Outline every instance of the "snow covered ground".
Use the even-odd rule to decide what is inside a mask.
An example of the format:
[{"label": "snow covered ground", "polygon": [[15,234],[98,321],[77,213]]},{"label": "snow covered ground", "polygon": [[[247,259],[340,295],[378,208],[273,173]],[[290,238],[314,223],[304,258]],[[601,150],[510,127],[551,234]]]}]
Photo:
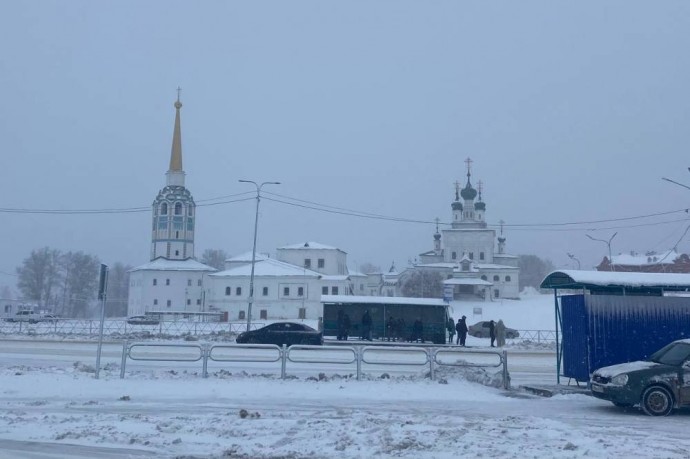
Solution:
[{"label": "snow covered ground", "polygon": [[[363,458],[375,457],[436,458],[473,457],[600,458],[617,457],[690,458],[690,411],[682,411],[665,418],[649,418],[635,409],[623,410],[581,393],[542,398],[515,389],[508,391],[475,381],[491,381],[476,369],[441,368],[435,382],[420,374],[389,378],[372,375],[359,382],[348,374],[280,380],[277,375],[252,374],[242,371],[211,370],[209,379],[200,378],[197,372],[156,367],[128,370],[127,379],[119,379],[119,366],[110,359],[97,381],[94,377],[92,360],[83,358],[84,364],[63,359],[47,362],[42,354],[34,361],[27,354],[24,364],[0,349],[0,458],[147,457],[178,458]],[[513,328],[539,328],[541,316],[548,313],[553,320],[551,296],[522,302],[488,304],[481,320],[501,318]],[[485,340],[477,340],[477,345],[486,345]]]}]

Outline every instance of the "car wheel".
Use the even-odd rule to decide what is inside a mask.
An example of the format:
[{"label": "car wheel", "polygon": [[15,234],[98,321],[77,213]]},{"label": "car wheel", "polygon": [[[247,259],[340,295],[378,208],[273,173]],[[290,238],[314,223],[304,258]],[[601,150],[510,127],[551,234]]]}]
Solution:
[{"label": "car wheel", "polygon": [[641,404],[643,410],[647,415],[654,416],[666,416],[670,414],[673,409],[673,398],[669,390],[661,386],[650,386],[643,392]]}]

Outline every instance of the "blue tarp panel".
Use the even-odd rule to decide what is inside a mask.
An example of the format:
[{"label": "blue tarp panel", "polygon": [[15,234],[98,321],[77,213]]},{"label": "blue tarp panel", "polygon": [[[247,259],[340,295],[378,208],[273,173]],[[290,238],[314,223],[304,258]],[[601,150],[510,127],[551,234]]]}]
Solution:
[{"label": "blue tarp panel", "polygon": [[587,318],[584,295],[569,295],[560,297],[561,304],[562,324],[563,354],[563,375],[581,381],[589,380],[588,348],[587,344],[588,338]]},{"label": "blue tarp panel", "polygon": [[591,373],[599,367],[643,359],[670,342],[679,339],[690,338],[690,297],[670,297],[583,295],[573,295],[561,297],[561,307],[563,319],[563,375],[582,381],[588,380]]}]

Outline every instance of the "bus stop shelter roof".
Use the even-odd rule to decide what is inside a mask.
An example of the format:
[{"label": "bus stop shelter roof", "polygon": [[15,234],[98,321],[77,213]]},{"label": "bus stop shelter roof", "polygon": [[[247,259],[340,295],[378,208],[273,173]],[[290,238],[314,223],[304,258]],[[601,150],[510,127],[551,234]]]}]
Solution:
[{"label": "bus stop shelter roof", "polygon": [[614,292],[624,290],[646,290],[679,291],[690,291],[690,274],[664,273],[620,272],[572,270],[558,270],[547,275],[541,283],[540,288],[563,289],[584,289],[595,290],[604,292],[609,291]]}]

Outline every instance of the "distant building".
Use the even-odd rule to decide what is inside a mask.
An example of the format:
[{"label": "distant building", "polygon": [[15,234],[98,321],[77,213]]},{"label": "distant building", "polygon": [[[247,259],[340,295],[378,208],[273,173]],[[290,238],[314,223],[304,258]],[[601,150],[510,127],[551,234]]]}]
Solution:
[{"label": "distant building", "polygon": [[185,186],[185,173],[182,166],[182,157],[180,115],[181,103],[179,99],[174,104],[176,112],[169,169],[166,175],[166,186],[160,190],[152,205],[151,247],[150,262],[130,270],[130,283],[128,303],[128,315],[137,315],[149,312],[199,312],[205,309],[203,291],[204,276],[217,270],[194,260],[195,211],[196,205],[190,192]]},{"label": "distant building", "polygon": [[[301,318],[306,319],[316,319],[321,317],[321,295],[352,295],[354,291],[364,291],[367,276],[359,273],[350,273],[347,267],[347,253],[337,248],[314,242],[307,242],[278,248],[276,260],[265,254],[257,254],[254,267],[254,292],[252,308],[252,320]],[[248,302],[250,288],[252,253],[250,252],[225,260],[225,270],[210,274],[206,278],[206,302],[210,311],[225,312],[230,320],[245,320],[247,316]]]},{"label": "distant building", "polygon": [[479,181],[479,191],[471,185],[471,159],[467,158],[467,181],[465,187],[460,190],[460,184],[456,182],[455,200],[451,203],[452,213],[452,221],[450,227],[439,232],[438,225],[434,236],[434,249],[419,255],[419,260],[414,262],[411,267],[401,273],[396,286],[397,295],[401,295],[403,286],[408,275],[415,271],[424,270],[439,272],[445,279],[443,282],[447,292],[452,293],[452,300],[473,300],[482,299],[488,301],[501,298],[517,298],[519,294],[519,276],[518,257],[505,253],[506,238],[501,234],[497,239],[495,230],[488,228],[485,218],[486,205],[482,198],[482,187]]},{"label": "distant building", "polygon": [[634,252],[612,256],[612,260],[605,256],[601,262],[596,268],[599,271],[634,272],[659,273],[690,273],[690,256],[687,254],[680,254],[673,249],[662,253],[650,252],[643,254],[639,254]]}]

